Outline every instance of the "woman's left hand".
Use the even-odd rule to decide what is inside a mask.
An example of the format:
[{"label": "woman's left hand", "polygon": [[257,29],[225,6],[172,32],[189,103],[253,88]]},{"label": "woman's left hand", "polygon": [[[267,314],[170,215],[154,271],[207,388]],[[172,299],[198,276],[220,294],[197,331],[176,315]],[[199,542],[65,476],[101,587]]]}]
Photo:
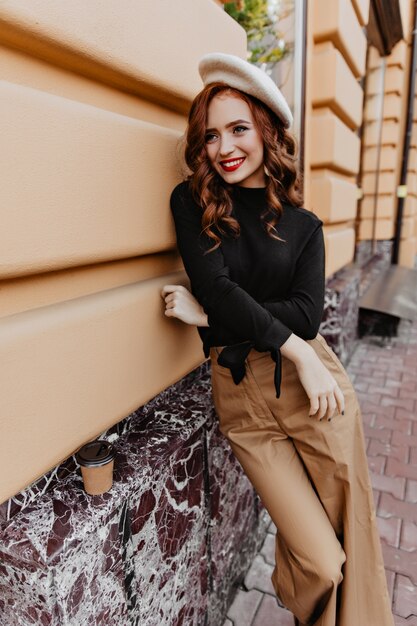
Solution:
[{"label": "woman's left hand", "polygon": [[202,307],[192,294],[182,285],[164,285],[161,292],[161,297],[164,298],[166,304],[165,315],[168,317],[175,317],[188,324],[199,326],[209,326],[207,316]]}]

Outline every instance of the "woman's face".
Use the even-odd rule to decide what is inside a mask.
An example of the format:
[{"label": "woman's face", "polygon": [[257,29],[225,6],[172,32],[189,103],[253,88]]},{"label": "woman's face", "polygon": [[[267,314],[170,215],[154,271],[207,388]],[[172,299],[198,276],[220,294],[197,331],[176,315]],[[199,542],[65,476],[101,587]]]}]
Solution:
[{"label": "woman's face", "polygon": [[212,166],[219,175],[229,184],[238,184],[244,187],[266,187],[266,181],[263,161],[264,151],[262,138],[256,127],[250,108],[244,100],[229,94],[219,94],[214,97],[208,107],[207,125],[205,139],[207,154]]}]

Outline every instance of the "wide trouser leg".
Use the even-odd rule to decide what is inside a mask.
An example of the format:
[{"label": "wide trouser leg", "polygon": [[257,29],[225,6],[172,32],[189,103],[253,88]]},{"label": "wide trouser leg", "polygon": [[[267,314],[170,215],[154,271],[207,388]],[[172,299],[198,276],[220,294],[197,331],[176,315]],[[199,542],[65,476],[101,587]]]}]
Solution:
[{"label": "wide trouser leg", "polygon": [[229,371],[217,364],[217,350],[213,348],[212,359],[213,398],[219,418],[220,429],[228,439],[233,451],[261,498],[278,529],[276,543],[276,565],[272,580],[278,596],[302,624],[318,626],[394,626],[389,601],[368,473],[359,406],[353,388],[343,367],[321,336],[309,342],[336,379],[345,396],[345,416],[337,415],[329,422],[309,417],[309,402],[292,362],[284,358],[281,397],[276,399],[273,381],[274,363],[269,354],[252,350],[247,360],[247,374],[239,385],[234,384]]}]

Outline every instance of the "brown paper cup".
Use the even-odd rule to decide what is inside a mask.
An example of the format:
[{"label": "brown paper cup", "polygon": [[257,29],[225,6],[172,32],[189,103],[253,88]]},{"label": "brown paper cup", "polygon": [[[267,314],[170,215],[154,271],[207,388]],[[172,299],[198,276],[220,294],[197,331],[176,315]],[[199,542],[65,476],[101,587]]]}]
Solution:
[{"label": "brown paper cup", "polygon": [[113,482],[113,476],[114,460],[112,460],[104,465],[93,467],[87,467],[81,466],[81,470],[85,491],[91,495],[96,495],[104,493],[111,489]]},{"label": "brown paper cup", "polygon": [[88,443],[81,447],[76,455],[76,459],[80,466],[85,490],[89,495],[98,495],[106,492],[110,490],[113,484],[114,450],[112,444],[107,441],[99,439]]}]

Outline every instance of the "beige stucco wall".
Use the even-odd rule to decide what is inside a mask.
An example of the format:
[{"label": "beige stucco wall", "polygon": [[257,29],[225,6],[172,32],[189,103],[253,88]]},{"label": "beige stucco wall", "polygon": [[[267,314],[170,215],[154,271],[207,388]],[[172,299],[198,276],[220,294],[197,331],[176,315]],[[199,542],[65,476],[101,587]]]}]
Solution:
[{"label": "beige stucco wall", "polygon": [[246,39],[243,30],[212,0],[183,0],[179,3],[125,0],[122,11],[115,0],[64,3],[51,0],[7,0],[0,5],[0,119],[2,142],[2,189],[0,243],[0,363],[1,410],[0,415],[0,501],[5,500],[72,453],[76,449],[197,366],[204,358],[196,329],[164,316],[160,289],[163,284],[184,281],[180,260],[175,252],[175,237],[168,204],[170,191],[181,176],[177,156],[177,141],[183,129],[190,100],[201,87],[196,61],[204,53],[220,49],[246,58]]},{"label": "beige stucco wall", "polygon": [[[401,0],[400,5],[403,23],[404,39],[396,44],[391,54],[385,58],[385,76],[383,92],[381,90],[383,79],[383,60],[376,49],[371,45],[368,60],[366,90],[366,99],[362,156],[362,187],[364,195],[359,207],[358,236],[360,240],[372,239],[374,232],[376,239],[391,239],[395,234],[395,224],[398,204],[397,189],[399,184],[403,151],[411,49],[411,37],[413,13],[411,0]],[[407,185],[408,196],[404,208],[404,218],[401,236],[399,263],[413,268],[417,250],[414,227],[417,199],[416,137],[414,133],[409,158]],[[377,148],[379,141],[379,120],[381,103],[383,108],[379,179],[377,175]],[[373,226],[375,208],[377,217],[375,230]]]},{"label": "beige stucco wall", "polygon": [[316,0],[309,4],[307,59],[307,110],[306,143],[307,150],[306,169],[306,192],[307,206],[323,218],[326,244],[326,274],[329,276],[353,260],[355,248],[355,223],[358,192],[356,180],[360,162],[360,140],[357,132],[362,122],[363,92],[359,82],[365,71],[366,43],[363,27],[368,21],[369,1],[336,0],[332,3],[325,0]]}]

